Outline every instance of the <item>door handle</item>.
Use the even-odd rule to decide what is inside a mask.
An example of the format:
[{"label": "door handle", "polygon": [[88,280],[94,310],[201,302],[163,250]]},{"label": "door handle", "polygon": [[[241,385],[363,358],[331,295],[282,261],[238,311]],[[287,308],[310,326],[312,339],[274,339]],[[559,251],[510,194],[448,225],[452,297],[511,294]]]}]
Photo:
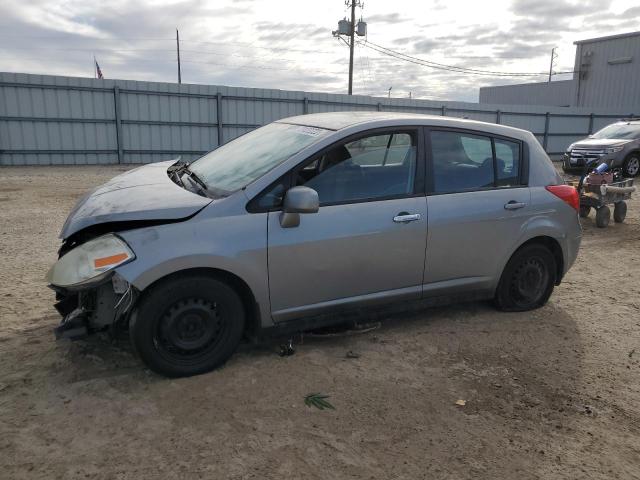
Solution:
[{"label": "door handle", "polygon": [[406,212],[401,212],[393,218],[393,221],[397,223],[406,223],[419,220],[421,219],[421,214],[410,214]]},{"label": "door handle", "polygon": [[510,201],[503,206],[507,210],[515,210],[526,207],[526,203],[520,202],[514,201],[516,200],[512,200]]}]

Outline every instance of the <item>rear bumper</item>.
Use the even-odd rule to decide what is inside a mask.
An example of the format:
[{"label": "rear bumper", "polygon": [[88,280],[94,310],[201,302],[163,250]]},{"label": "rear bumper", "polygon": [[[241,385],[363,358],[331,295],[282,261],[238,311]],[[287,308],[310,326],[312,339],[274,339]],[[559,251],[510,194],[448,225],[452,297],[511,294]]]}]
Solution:
[{"label": "rear bumper", "polygon": [[581,227],[579,227],[581,232],[577,235],[569,236],[566,238],[564,252],[565,259],[564,260],[563,277],[573,265],[578,255],[581,243],[582,238]]}]

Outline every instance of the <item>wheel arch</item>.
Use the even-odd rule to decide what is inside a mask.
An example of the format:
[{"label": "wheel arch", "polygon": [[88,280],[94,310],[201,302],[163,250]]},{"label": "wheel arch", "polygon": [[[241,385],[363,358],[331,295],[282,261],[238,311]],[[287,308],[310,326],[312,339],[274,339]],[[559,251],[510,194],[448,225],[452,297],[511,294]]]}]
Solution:
[{"label": "wheel arch", "polygon": [[525,247],[534,244],[542,245],[549,249],[553,256],[556,262],[556,278],[555,285],[560,285],[564,272],[564,257],[563,250],[557,239],[547,235],[539,235],[526,240],[520,244],[513,252],[509,258],[509,260],[519,251]]},{"label": "wheel arch", "polygon": [[255,335],[261,326],[261,318],[260,309],[253,292],[245,280],[244,280],[236,274],[226,270],[212,267],[193,267],[175,271],[156,279],[141,290],[140,296],[136,302],[137,303],[154,287],[162,283],[184,277],[193,276],[208,276],[222,281],[234,289],[240,297],[245,308],[246,317],[245,328],[245,335],[250,336]]},{"label": "wheel arch", "polygon": [[640,147],[637,147],[632,150],[625,156],[625,160],[631,156],[634,155],[640,155]]}]

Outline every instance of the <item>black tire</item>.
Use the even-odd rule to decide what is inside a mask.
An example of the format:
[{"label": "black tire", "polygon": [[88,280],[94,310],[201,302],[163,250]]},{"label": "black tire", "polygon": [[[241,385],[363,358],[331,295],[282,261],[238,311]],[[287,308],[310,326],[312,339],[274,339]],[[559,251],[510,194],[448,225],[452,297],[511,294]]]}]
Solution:
[{"label": "black tire", "polygon": [[583,206],[580,206],[579,212],[579,216],[582,218],[587,218],[591,210],[591,207],[587,205]]},{"label": "black tire", "polygon": [[623,175],[626,177],[632,178],[637,176],[640,172],[640,153],[634,152],[627,156],[623,164],[623,169],[622,167]]},{"label": "black tire", "polygon": [[522,247],[513,254],[504,269],[493,301],[499,309],[505,311],[526,311],[541,307],[547,302],[553,291],[556,282],[557,270],[556,262],[552,253],[546,246],[539,244],[530,244]]},{"label": "black tire", "polygon": [[627,210],[627,206],[626,202],[622,201],[615,203],[613,217],[615,222],[618,223],[623,223],[626,217]]},{"label": "black tire", "polygon": [[611,215],[609,207],[605,205],[596,209],[596,226],[599,228],[605,228],[609,225]]},{"label": "black tire", "polygon": [[134,349],[149,368],[155,372],[170,377],[190,376],[207,372],[223,364],[234,352],[242,337],[245,321],[245,310],[240,297],[233,288],[221,281],[205,275],[171,277],[145,291],[130,321],[130,338]]}]

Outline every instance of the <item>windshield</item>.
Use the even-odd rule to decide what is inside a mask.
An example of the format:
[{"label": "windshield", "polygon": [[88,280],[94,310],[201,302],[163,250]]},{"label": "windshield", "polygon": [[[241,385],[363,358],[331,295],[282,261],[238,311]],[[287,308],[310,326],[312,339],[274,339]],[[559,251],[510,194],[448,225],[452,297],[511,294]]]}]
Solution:
[{"label": "windshield", "polygon": [[306,147],[328,134],[329,130],[319,128],[278,123],[272,123],[237,138],[205,155],[191,164],[190,168],[210,188],[228,193],[232,192],[244,187]]},{"label": "windshield", "polygon": [[640,124],[613,124],[606,127],[592,135],[591,138],[600,139],[635,139],[640,138]]}]

